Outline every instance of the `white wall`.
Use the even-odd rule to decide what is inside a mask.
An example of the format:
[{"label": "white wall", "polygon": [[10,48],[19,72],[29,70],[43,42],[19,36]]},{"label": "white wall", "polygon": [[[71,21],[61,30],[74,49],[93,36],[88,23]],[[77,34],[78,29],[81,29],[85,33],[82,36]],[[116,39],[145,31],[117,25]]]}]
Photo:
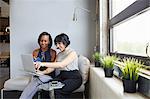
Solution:
[{"label": "white wall", "polygon": [[[69,35],[71,42],[71,47],[75,49],[79,54],[82,54],[90,58],[91,58],[91,54],[93,53],[93,49],[95,45],[95,23],[90,16],[94,16],[95,8],[95,0],[10,0],[10,26],[11,30],[10,43],[11,65],[10,69],[11,71],[11,78],[13,77],[20,76],[24,75],[22,71],[19,70],[22,69],[21,57],[19,56],[24,53],[32,53],[33,49],[37,48],[38,47],[37,40],[39,34],[44,31],[50,32],[53,38],[58,34],[62,32],[66,33]],[[89,13],[83,10],[79,9],[77,10],[77,14],[78,20],[76,21],[72,21],[73,17],[73,12],[75,7],[79,7],[83,8],[88,9],[92,12]],[[52,47],[55,48],[55,46]]]}]

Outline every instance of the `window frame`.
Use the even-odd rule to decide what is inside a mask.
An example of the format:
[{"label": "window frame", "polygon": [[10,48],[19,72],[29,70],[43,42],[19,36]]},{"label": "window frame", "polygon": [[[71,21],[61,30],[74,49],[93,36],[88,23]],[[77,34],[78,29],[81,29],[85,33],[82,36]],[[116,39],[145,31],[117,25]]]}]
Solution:
[{"label": "window frame", "polygon": [[127,54],[120,53],[116,52],[113,52],[113,44],[114,46],[113,41],[114,37],[113,36],[113,27],[114,27],[126,21],[130,20],[130,19],[135,17],[149,10],[150,10],[150,0],[137,0],[123,10],[119,13],[113,17],[112,16],[112,0],[109,0],[109,39],[108,37],[109,41],[109,49],[108,49],[110,54],[113,55],[115,55],[121,57],[121,58],[126,57],[133,57],[141,60],[145,62],[144,63],[147,65],[150,65],[150,57],[142,56]]}]

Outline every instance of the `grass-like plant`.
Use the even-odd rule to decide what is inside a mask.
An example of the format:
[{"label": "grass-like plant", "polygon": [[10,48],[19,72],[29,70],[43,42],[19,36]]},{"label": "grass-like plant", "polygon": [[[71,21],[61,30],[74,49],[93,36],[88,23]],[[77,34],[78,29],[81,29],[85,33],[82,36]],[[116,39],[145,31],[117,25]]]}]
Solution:
[{"label": "grass-like plant", "polygon": [[113,68],[114,66],[114,61],[118,60],[119,59],[115,56],[111,56],[109,55],[102,58],[104,59],[101,60],[104,68]]},{"label": "grass-like plant", "polygon": [[102,56],[101,56],[100,52],[95,52],[92,56],[93,60],[97,62],[100,62]]},{"label": "grass-like plant", "polygon": [[137,59],[131,58],[126,58],[128,59],[123,59],[124,65],[125,66],[121,67],[121,70],[123,74],[123,79],[130,80],[132,80],[137,81],[139,76],[139,74],[138,76],[139,70],[143,64],[142,62]]}]

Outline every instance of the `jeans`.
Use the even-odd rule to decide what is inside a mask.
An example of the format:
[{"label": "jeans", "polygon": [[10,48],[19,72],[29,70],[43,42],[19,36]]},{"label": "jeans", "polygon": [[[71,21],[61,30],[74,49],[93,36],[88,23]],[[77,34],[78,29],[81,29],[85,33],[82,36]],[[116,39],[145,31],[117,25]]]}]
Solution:
[{"label": "jeans", "polygon": [[38,86],[44,83],[50,82],[49,81],[53,78],[50,76],[46,75],[43,75],[39,76],[34,76],[32,80],[31,81],[23,91],[19,99],[32,99],[32,98],[38,90]]}]

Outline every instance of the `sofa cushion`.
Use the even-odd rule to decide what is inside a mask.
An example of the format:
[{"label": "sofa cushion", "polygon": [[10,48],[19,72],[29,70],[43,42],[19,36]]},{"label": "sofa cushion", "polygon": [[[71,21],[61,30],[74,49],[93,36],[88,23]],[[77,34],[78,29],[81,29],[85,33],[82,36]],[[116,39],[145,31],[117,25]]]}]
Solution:
[{"label": "sofa cushion", "polygon": [[85,90],[85,85],[83,83],[79,88],[74,91],[73,92],[73,93],[78,92],[84,92]]},{"label": "sofa cushion", "polygon": [[81,83],[85,84],[86,83],[88,79],[89,70],[90,64],[90,60],[89,62],[88,58],[84,57],[86,56],[79,55],[78,60],[78,65],[80,73],[81,73],[83,82]]},{"label": "sofa cushion", "polygon": [[88,60],[89,59],[84,56],[80,55],[78,57],[78,64],[79,70],[81,74],[82,78],[82,85],[72,93],[77,92],[84,92],[85,90],[85,83],[87,82],[89,73],[90,61]]},{"label": "sofa cushion", "polygon": [[4,85],[4,89],[7,90],[16,90],[23,91],[26,86],[27,86],[31,79],[31,77],[20,77],[18,78],[13,78],[6,81],[5,81]]}]

